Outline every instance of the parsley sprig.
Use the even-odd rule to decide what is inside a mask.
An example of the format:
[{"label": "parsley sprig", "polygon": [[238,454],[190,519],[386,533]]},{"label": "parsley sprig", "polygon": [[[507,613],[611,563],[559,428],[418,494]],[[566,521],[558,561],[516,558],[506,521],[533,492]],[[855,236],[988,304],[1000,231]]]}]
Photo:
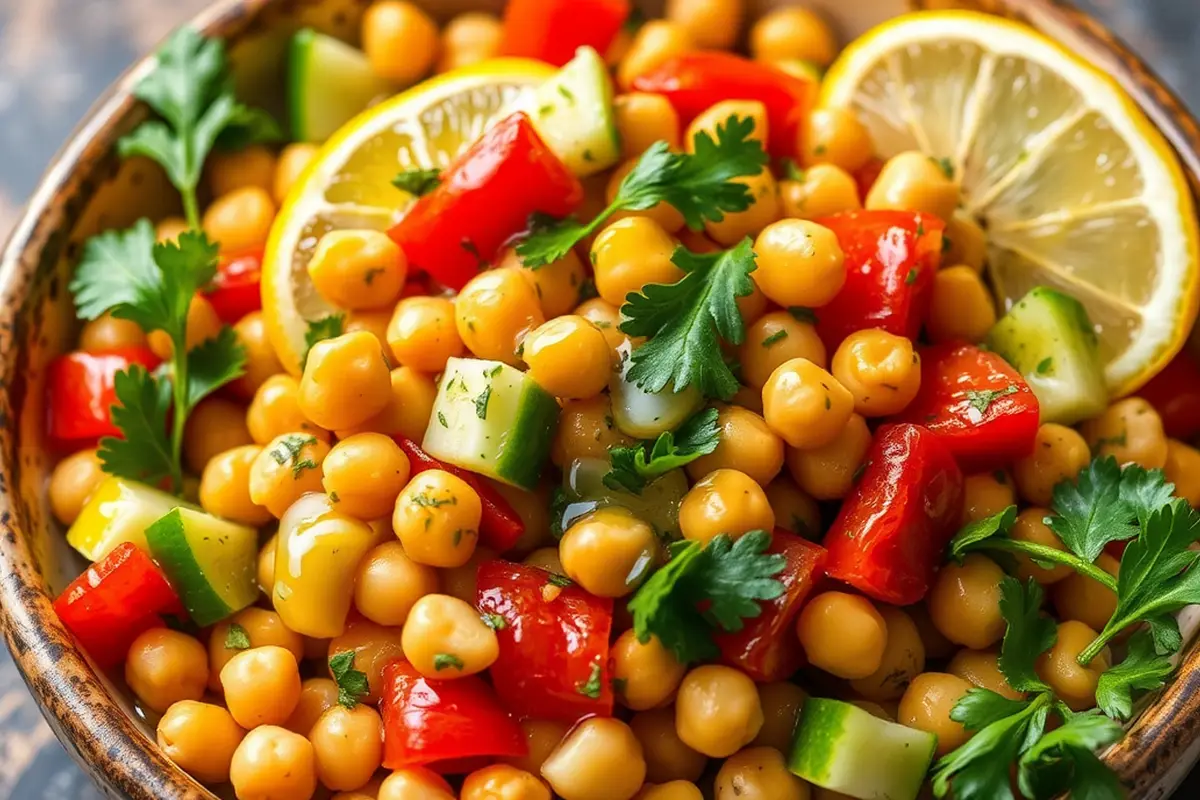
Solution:
[{"label": "parsley sprig", "polygon": [[613,202],[596,217],[586,224],[572,218],[561,220],[537,219],[530,235],[515,248],[525,266],[536,268],[560,260],[579,242],[597,231],[617,212],[647,210],[664,201],[676,208],[692,230],[702,230],[706,221],[721,222],[726,214],[744,211],[754,203],[749,186],[734,179],[758,175],[766,166],[768,159],[761,142],[753,137],[754,119],[732,116],[723,125],[718,123],[715,139],[706,131],[698,132],[693,139],[693,153],[672,153],[665,141],[656,142],[646,151],[623,181]]},{"label": "parsley sprig", "polygon": [[715,450],[720,440],[720,430],[717,424],[718,412],[714,407],[701,411],[689,418],[675,432],[663,432],[652,442],[640,442],[630,447],[613,446],[609,450],[611,470],[603,476],[603,484],[613,490],[640,494],[647,484],[666,473],[679,468]]},{"label": "parsley sprig", "polygon": [[363,672],[355,668],[355,651],[350,651],[340,652],[329,658],[328,662],[331,673],[338,688],[338,703],[346,708],[353,709],[370,691],[367,675]]}]

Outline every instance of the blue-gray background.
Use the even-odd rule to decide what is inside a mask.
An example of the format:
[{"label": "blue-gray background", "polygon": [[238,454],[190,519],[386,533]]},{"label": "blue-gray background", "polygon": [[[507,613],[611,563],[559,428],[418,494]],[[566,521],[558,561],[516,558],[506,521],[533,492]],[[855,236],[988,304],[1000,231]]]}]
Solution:
[{"label": "blue-gray background", "polygon": [[[130,61],[150,49],[171,28],[203,6],[207,0],[0,0],[0,240],[4,237],[49,159],[95,97]],[[45,725],[5,651],[0,653],[0,797],[15,800],[99,800],[99,795],[70,762]],[[1196,0],[1077,0],[1095,12],[1144,56],[1196,111],[1200,113],[1200,81],[1190,79],[1200,71],[1200,3]],[[1195,779],[1181,797],[1200,797],[1200,779]]]}]

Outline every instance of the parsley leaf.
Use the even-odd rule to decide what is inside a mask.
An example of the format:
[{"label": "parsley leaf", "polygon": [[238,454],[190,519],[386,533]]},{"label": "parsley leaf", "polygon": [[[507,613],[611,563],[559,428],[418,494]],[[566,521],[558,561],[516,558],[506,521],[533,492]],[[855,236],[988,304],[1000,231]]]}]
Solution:
[{"label": "parsley leaf", "polygon": [[671,386],[676,393],[693,384],[706,396],[728,400],[737,392],[739,383],[724,360],[720,344],[721,338],[733,345],[742,344],[746,330],[735,299],[751,294],[754,287],[749,275],[757,268],[750,239],[746,238],[731,250],[712,254],[695,254],[682,247],[676,249],[671,260],[687,274],[676,284],[648,284],[638,293],[630,293],[621,309],[624,318],[619,330],[629,335],[650,337],[648,341],[633,351],[627,377],[640,388],[653,394]]},{"label": "parsley leaf", "polygon": [[170,381],[156,378],[138,364],[114,376],[114,389],[117,402],[110,411],[113,424],[122,431],[123,437],[103,437],[99,443],[98,456],[105,472],[111,475],[151,484],[180,474],[178,463],[174,458],[172,443],[168,434],[168,417],[170,412],[172,386]]},{"label": "parsley leaf", "polygon": [[687,420],[674,432],[664,432],[652,443],[642,442],[630,447],[612,447],[609,451],[612,468],[603,478],[604,485],[613,490],[640,494],[648,483],[672,470],[680,468],[705,455],[712,453],[719,443],[720,429],[717,424],[718,412],[714,407],[699,412]]},{"label": "parsley leaf", "polygon": [[248,649],[252,646],[248,633],[244,627],[235,622],[231,622],[228,628],[224,644],[225,649],[239,651]]},{"label": "parsley leaf", "polygon": [[1044,734],[1025,751],[1019,760],[1018,786],[1027,797],[1048,798],[1068,794],[1073,798],[1120,800],[1126,795],[1117,778],[1095,754],[1095,750],[1119,740],[1123,734],[1122,726],[1095,711],[1077,714],[1062,714],[1065,718],[1061,726]]},{"label": "parsley leaf", "polygon": [[464,666],[464,662],[456,655],[449,653],[438,653],[434,655],[433,664],[435,671],[441,672],[446,669],[456,669],[461,672]]},{"label": "parsley leaf", "polygon": [[240,343],[234,329],[224,325],[216,336],[206,340],[187,353],[188,407],[193,408],[203,399],[221,387],[233,381],[243,374],[247,356],[245,349]]},{"label": "parsley leaf", "polygon": [[969,691],[952,709],[951,718],[978,732],[962,746],[940,758],[934,765],[932,773],[934,794],[939,798],[949,796],[952,788],[954,800],[1013,800],[1010,785],[1010,766],[1044,730],[1052,700],[1050,694],[1040,694],[1030,701],[1009,700],[989,690],[976,688]]},{"label": "parsley leaf", "polygon": [[1037,676],[1035,664],[1040,655],[1052,647],[1058,635],[1055,622],[1041,613],[1043,592],[1039,584],[1031,577],[1024,586],[1014,578],[1006,576],[1000,583],[1001,597],[999,605],[1001,613],[1007,623],[998,663],[1000,669],[1013,689],[1022,692],[1049,691],[1049,687]]},{"label": "parsley leaf", "polygon": [[397,174],[392,180],[392,184],[400,189],[418,197],[428,194],[441,184],[441,172],[437,169],[410,168]]},{"label": "parsley leaf", "polygon": [[981,549],[976,546],[996,536],[1006,536],[1016,522],[1017,508],[1015,504],[992,516],[969,523],[958,532],[951,541],[948,548],[948,557],[961,563],[963,556],[975,549]]},{"label": "parsley leaf", "polygon": [[[678,542],[671,546],[671,559],[639,588],[628,604],[638,640],[645,644],[654,635],[683,663],[714,658],[720,653],[712,635],[720,630],[732,632],[743,628],[743,619],[757,617],[761,612],[760,603],[781,596],[784,584],[774,577],[785,568],[785,559],[782,555],[764,553],[772,539],[766,531],[754,531],[745,534],[735,542],[726,534],[715,537],[706,547],[695,541]],[[706,602],[709,608],[700,612],[700,604]]]},{"label": "parsley leaf", "polygon": [[1145,630],[1140,630],[1129,640],[1127,654],[1123,660],[1100,675],[1096,691],[1097,704],[1104,713],[1115,719],[1129,719],[1132,715],[1134,691],[1158,689],[1175,668],[1168,655],[1161,655],[1157,652],[1152,634]]},{"label": "parsley leaf", "polygon": [[[1015,384],[1000,390],[971,390],[966,392],[967,401],[969,406],[977,411],[982,415],[986,414],[992,404],[1001,398],[1019,392]],[[909,283],[913,282],[905,280]]]},{"label": "parsley leaf", "polygon": [[1119,493],[1122,502],[1126,504],[1139,524],[1144,527],[1154,511],[1170,503],[1174,497],[1174,484],[1166,480],[1165,473],[1160,469],[1148,470],[1136,464],[1130,464],[1121,469]]},{"label": "parsley leaf", "polygon": [[369,692],[369,687],[367,677],[365,673],[354,668],[355,651],[343,651],[329,658],[329,668],[338,687],[338,703],[347,708],[353,709]]},{"label": "parsley leaf", "polygon": [[677,208],[691,230],[701,230],[706,221],[721,222],[726,214],[744,211],[754,203],[749,186],[734,179],[758,175],[767,165],[767,156],[760,141],[753,137],[754,119],[731,116],[724,125],[717,125],[715,141],[707,132],[697,133],[693,141],[693,153],[673,153],[665,141],[656,142],[648,148],[622,182],[614,201],[591,222],[583,224],[573,218],[556,222],[542,218],[535,219],[530,235],[515,248],[525,266],[536,268],[560,260],[580,241],[596,231],[615,213],[622,210],[646,210],[664,201]]},{"label": "parsley leaf", "polygon": [[1108,543],[1133,538],[1139,532],[1132,523],[1133,515],[1128,505],[1121,497],[1122,470],[1113,457],[1096,458],[1080,472],[1076,482],[1064,481],[1055,487],[1052,505],[1057,514],[1050,517],[1047,524],[1069,550],[1089,562],[1095,561]]},{"label": "parsley leaf", "polygon": [[495,631],[503,630],[507,628],[508,624],[504,617],[498,614],[486,613],[481,616],[483,622],[490,628]]},{"label": "parsley leaf", "polygon": [[603,686],[602,679],[602,669],[599,657],[592,663],[589,678],[584,682],[577,685],[576,690],[582,695],[591,699],[599,699],[601,695]]},{"label": "parsley leaf", "polygon": [[492,391],[490,383],[483,390],[474,400],[474,405],[477,417],[482,420],[486,420],[488,407]]},{"label": "parsley leaf", "polygon": [[343,335],[346,318],[344,314],[332,314],[317,320],[309,320],[305,334],[305,350],[301,359],[302,364],[306,362],[308,354],[316,343]]},{"label": "parsley leaf", "polygon": [[78,317],[85,320],[94,320],[113,308],[136,305],[146,288],[156,285],[159,279],[157,266],[152,256],[155,239],[154,226],[148,219],[139,219],[130,229],[108,231],[92,237],[84,245],[81,258],[69,286],[73,296]]}]

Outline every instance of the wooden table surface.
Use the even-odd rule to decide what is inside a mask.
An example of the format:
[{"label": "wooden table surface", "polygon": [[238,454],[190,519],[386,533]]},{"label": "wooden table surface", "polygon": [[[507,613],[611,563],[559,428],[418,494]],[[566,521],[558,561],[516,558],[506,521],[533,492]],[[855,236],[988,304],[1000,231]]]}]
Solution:
[{"label": "wooden table surface", "polygon": [[[0,0],[0,240],[7,234],[24,199],[63,140],[102,89],[138,55],[151,49],[171,28],[205,5],[207,0]],[[100,796],[72,764],[43,722],[6,651],[0,651],[0,800],[99,800]],[[1076,0],[1098,14],[1139,52],[1180,92],[1192,108],[1200,112],[1200,82],[1188,79],[1200,70],[1200,2],[1196,0]],[[1200,797],[1200,772],[1178,796],[1185,798]]]}]

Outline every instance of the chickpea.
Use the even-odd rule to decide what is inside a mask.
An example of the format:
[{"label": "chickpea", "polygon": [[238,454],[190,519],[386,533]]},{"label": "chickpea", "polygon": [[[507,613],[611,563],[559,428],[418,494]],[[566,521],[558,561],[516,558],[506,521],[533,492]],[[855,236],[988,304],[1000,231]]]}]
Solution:
[{"label": "chickpea", "polygon": [[843,212],[861,209],[858,186],[853,176],[834,164],[817,164],[801,172],[793,179],[782,180],[779,184],[779,193],[781,210],[784,217],[811,220]]},{"label": "chickpea", "polygon": [[49,488],[49,498],[53,514],[58,521],[67,526],[74,522],[94,490],[106,477],[95,448],[77,451],[56,464],[51,476]]},{"label": "chickpea", "polygon": [[1114,456],[1119,464],[1136,463],[1147,469],[1158,469],[1165,466],[1167,458],[1167,442],[1160,416],[1148,402],[1140,398],[1135,397],[1121,400],[1113,404],[1098,417],[1084,422],[1080,429],[1094,456]]},{"label": "chickpea", "polygon": [[410,559],[418,563],[439,567],[457,567],[467,562],[475,548],[482,511],[479,494],[460,478],[442,470],[427,470],[413,477],[397,499],[392,520],[393,528]]},{"label": "chickpea", "polygon": [[718,469],[697,482],[684,497],[679,510],[679,525],[684,538],[707,543],[720,534],[727,534],[735,539],[748,532],[756,530],[772,531],[775,523],[774,513],[762,487],[746,474],[732,469]]},{"label": "chickpea", "polygon": [[251,145],[240,150],[224,151],[217,149],[207,158],[206,169],[207,177],[213,196],[219,197],[244,188],[259,188],[267,192],[271,191],[276,168],[276,157],[270,149],[263,145]]},{"label": "chickpea", "polygon": [[563,405],[551,451],[551,461],[560,468],[567,468],[575,460],[581,458],[607,458],[609,448],[616,446],[629,446],[634,440],[619,431],[614,424],[610,398],[606,395],[599,395],[585,400],[569,401]]},{"label": "chickpea", "polygon": [[964,485],[962,524],[966,524],[988,518],[1017,503],[1011,478],[1002,469],[991,473],[984,473],[965,476]]},{"label": "chickpea", "polygon": [[620,331],[619,326],[623,321],[618,308],[599,297],[588,300],[576,307],[572,313],[587,319],[602,332],[609,347],[611,360],[615,368],[620,360],[618,349],[631,340],[629,336]]},{"label": "chickpea", "polygon": [[405,657],[402,641],[402,631],[396,628],[384,627],[366,620],[355,620],[347,625],[345,632],[329,641],[327,653],[328,660],[343,652],[354,652],[353,667],[367,675],[369,693],[362,699],[363,703],[373,705],[379,700],[383,679],[383,671],[388,663]]},{"label": "chickpea", "polygon": [[157,744],[175,764],[203,783],[218,784],[228,781],[232,757],[247,731],[239,727],[227,710],[218,706],[185,699],[171,705],[158,723],[156,733]]},{"label": "chickpea", "polygon": [[773,747],[749,747],[738,752],[727,759],[716,776],[715,787],[715,800],[732,800],[737,797],[746,800],[809,800],[810,792],[809,785],[791,773],[781,752]]},{"label": "chickpea", "polygon": [[829,26],[815,12],[799,7],[787,7],[775,10],[763,16],[752,27],[750,37],[750,50],[756,60],[770,62],[793,59],[813,62],[821,67],[827,67],[834,59],[838,52],[837,42]]},{"label": "chickpea", "polygon": [[570,250],[562,258],[536,268],[525,266],[514,250],[508,249],[497,265],[501,268],[510,267],[518,268],[534,289],[545,319],[549,320],[569,313],[579,302],[590,275],[582,260],[574,249]]},{"label": "chickpea", "polygon": [[384,780],[379,789],[378,800],[455,800],[455,795],[451,787],[442,777],[423,767],[409,767],[394,772]]},{"label": "chickpea", "polygon": [[322,485],[341,512],[366,520],[384,517],[393,509],[397,498],[409,480],[410,466],[407,456],[391,438],[378,433],[361,433],[339,441],[329,452],[322,463],[323,470]]},{"label": "chickpea", "polygon": [[628,50],[618,66],[616,75],[618,86],[623,90],[629,90],[635,78],[653,71],[671,59],[695,49],[690,31],[681,24],[664,19],[647,21],[636,33]]},{"label": "chickpea", "polygon": [[495,632],[483,622],[474,606],[448,595],[430,594],[419,599],[414,605],[403,628],[402,645],[406,659],[427,678],[450,679],[482,672],[494,663],[499,654],[499,645]]},{"label": "chickpea", "polygon": [[833,165],[853,174],[867,164],[874,155],[874,149],[869,132],[852,110],[841,108],[815,109],[809,117],[800,139],[802,161],[805,167],[812,167],[823,164]]},{"label": "chickpea", "polygon": [[821,447],[834,441],[848,423],[853,412],[854,396],[826,371],[807,359],[797,358],[781,364],[772,374],[762,389],[765,421],[791,447],[802,449]]},{"label": "chickpea", "polygon": [[209,206],[203,215],[202,228],[211,240],[219,242],[223,252],[230,253],[261,247],[266,243],[276,212],[274,201],[268,191],[260,186],[247,186],[219,196]]},{"label": "chickpea", "polygon": [[757,685],[764,716],[764,723],[758,735],[750,744],[756,747],[771,747],[781,751],[790,751],[794,731],[798,716],[807,697],[807,693],[797,685],[788,681],[777,681]]},{"label": "chickpea", "polygon": [[252,399],[260,387],[272,376],[283,373],[283,369],[269,340],[262,312],[256,311],[246,315],[234,325],[234,331],[246,354],[246,361],[243,375],[230,384],[231,391],[241,399],[246,400]]},{"label": "chickpea", "polygon": [[378,342],[385,361],[391,368],[395,366],[387,341],[387,331],[394,309],[390,307],[384,309],[348,311],[344,325],[344,333],[352,333],[362,331],[371,334]]},{"label": "chickpea", "polygon": [[730,756],[757,736],[764,722],[762,707],[753,681],[738,669],[720,665],[707,665],[693,669],[684,677],[676,699],[676,727],[679,738],[691,748],[710,757],[721,758]]},{"label": "chickpea", "polygon": [[164,628],[153,628],[139,635],[131,645],[127,655],[124,670],[126,682],[143,705],[153,711],[163,714],[172,704],[186,700],[199,700],[204,694],[208,679],[208,664],[207,653],[203,645],[191,636]]},{"label": "chickpea", "polygon": [[607,385],[611,372],[611,357],[608,344],[602,332],[589,321],[580,316],[568,315],[553,319],[537,328],[527,336],[524,343],[523,358],[528,365],[530,377],[551,394],[568,399],[582,399],[599,394]]},{"label": "chickpea", "polygon": [[332,790],[350,790],[362,787],[369,781],[381,764],[383,755],[383,728],[379,713],[369,706],[359,705],[351,709],[336,704],[319,718],[308,735],[313,747],[318,778],[323,785]]},{"label": "chickpea", "polygon": [[946,659],[955,653],[959,648],[942,634],[935,626],[925,603],[919,603],[905,609],[917,627],[928,659]]},{"label": "chickpea", "polygon": [[951,218],[959,202],[960,187],[952,174],[936,159],[919,152],[913,151],[896,155],[885,164],[878,178],[866,197],[865,207],[870,210],[899,210],[928,213],[946,220]]},{"label": "chickpea", "polygon": [[722,100],[710,107],[694,119],[688,127],[683,142],[685,150],[689,153],[695,153],[698,136],[705,133],[714,141],[719,140],[719,131],[727,125],[732,116],[741,120],[750,119],[753,124],[749,138],[760,141],[766,147],[769,137],[768,112],[763,102],[747,100]]},{"label": "chickpea", "polygon": [[592,249],[596,286],[601,298],[618,308],[624,303],[627,294],[641,291],[645,284],[669,284],[679,282],[685,273],[671,261],[676,244],[669,234],[657,223],[648,217],[634,216],[624,218],[610,224],[599,234]]},{"label": "chickpea", "polygon": [[804,492],[788,476],[781,476],[764,488],[776,519],[776,526],[814,541],[820,539],[822,529],[820,509],[815,500]]},{"label": "chickpea", "polygon": [[1018,700],[1024,699],[1025,694],[1013,689],[998,665],[998,653],[994,651],[983,651],[964,649],[957,653],[947,666],[947,672],[965,680],[975,686],[995,692],[1009,699]]},{"label": "chickpea", "polygon": [[752,323],[747,323],[745,341],[739,348],[738,355],[742,368],[742,378],[750,386],[760,390],[766,384],[774,370],[787,361],[797,358],[804,358],[823,368],[827,364],[826,350],[813,324],[799,319],[789,312],[780,310],[767,313]]},{"label": "chickpea", "polygon": [[940,570],[928,597],[928,607],[935,626],[949,639],[958,644],[975,649],[985,649],[1002,639],[1006,625],[999,608],[1000,584],[1005,574],[996,563],[978,553],[965,556],[962,565],[948,564]]},{"label": "chickpea", "polygon": [[[201,343],[218,335],[223,324],[211,303],[201,295],[197,293],[189,303],[186,328],[186,344],[189,351]],[[169,335],[163,330],[155,330],[147,335],[146,345],[160,358],[169,361],[174,351],[174,345]]]},{"label": "chickpea", "polygon": [[318,148],[315,144],[300,142],[294,142],[284,146],[278,158],[272,184],[272,196],[277,206],[282,206],[292,188],[297,182],[299,178],[318,152]]},{"label": "chickpea", "polygon": [[385,408],[391,398],[389,369],[377,339],[371,334],[360,331],[317,342],[311,349],[298,390],[297,401],[303,415],[325,429],[344,429],[359,425]]},{"label": "chickpea", "polygon": [[256,579],[261,591],[269,597],[272,596],[274,590],[276,550],[278,538],[276,534],[272,534],[259,551],[256,568]]},{"label": "chickpea", "polygon": [[181,217],[175,216],[171,216],[163,219],[158,222],[155,227],[155,231],[156,243],[161,243],[176,242],[181,234],[190,230],[191,228],[187,221]]},{"label": "chickpea", "polygon": [[440,297],[414,296],[405,298],[397,305],[387,330],[387,341],[392,353],[400,364],[429,373],[437,373],[444,370],[448,358],[461,356],[465,348],[455,325],[455,309],[452,300]]},{"label": "chickpea", "polygon": [[906,726],[935,734],[937,738],[936,755],[942,756],[964,744],[972,735],[959,723],[950,718],[951,711],[960,698],[973,688],[971,684],[959,677],[945,673],[929,672],[918,676],[911,682],[900,701],[897,721]]},{"label": "chickpea", "polygon": [[296,431],[314,435],[317,439],[328,440],[330,436],[329,432],[309,421],[300,410],[298,402],[299,383],[293,376],[280,374],[268,378],[258,389],[246,413],[246,424],[253,441],[261,445],[267,445],[281,435]]},{"label": "chickpea", "polygon": [[492,479],[487,479],[490,484],[509,504],[517,514],[525,528],[524,532],[510,550],[517,553],[528,552],[543,546],[554,544],[554,538],[550,532],[551,484],[544,480],[532,491],[508,485]]},{"label": "chickpea", "polygon": [[541,773],[556,793],[565,800],[630,800],[644,782],[646,766],[641,746],[629,726],[617,719],[592,717],[578,724],[559,745],[542,766]]},{"label": "chickpea", "polygon": [[[1048,526],[1045,521],[1050,514],[1047,508],[1033,507],[1020,512],[1010,532],[1010,537],[1015,540],[1037,544],[1061,551],[1065,551],[1065,547],[1059,538]],[[1067,565],[1054,565],[1048,569],[1037,564],[1027,556],[1017,553],[1017,577],[1024,583],[1031,577],[1044,586],[1054,584],[1063,580],[1073,574],[1073,570]]]},{"label": "chickpea", "polygon": [[703,800],[703,796],[699,788],[695,784],[681,780],[659,785],[646,784],[639,793],[635,796],[634,800]]},{"label": "chickpea", "polygon": [[[678,233],[684,228],[685,220],[681,213],[665,200],[648,209],[633,211],[619,211],[609,218],[608,228],[625,219],[640,218],[651,220],[666,232],[672,234]],[[637,159],[632,159],[619,165],[609,176],[604,188],[604,207],[613,204],[618,196],[622,183],[637,164]],[[596,244],[601,241],[598,235],[590,249],[592,264],[598,264],[596,256]],[[645,280],[641,283],[666,282],[672,281],[661,281]],[[601,289],[600,296],[609,299]]]},{"label": "chickpea", "polygon": [[666,705],[673,698],[686,672],[686,665],[679,662],[671,652],[664,647],[658,638],[653,636],[643,644],[632,630],[626,630],[614,643],[612,651],[614,681],[620,681],[617,696],[622,705],[635,711],[642,711]]},{"label": "chickpea", "polygon": [[275,645],[268,645],[238,652],[220,670],[221,683],[230,712],[242,727],[249,729],[262,725],[280,725],[288,719],[295,709],[300,696],[301,684],[296,656],[292,651]]},{"label": "chickpea", "polygon": [[541,780],[528,772],[505,764],[496,764],[476,770],[468,775],[464,781],[460,795],[461,800],[495,800],[499,798],[506,800],[550,800],[551,796],[549,790]]},{"label": "chickpea", "polygon": [[333,680],[323,677],[307,678],[302,682],[300,694],[295,708],[283,727],[306,736],[324,713],[338,704],[339,688]]},{"label": "chickpea", "polygon": [[[1096,630],[1102,630],[1116,611],[1117,598],[1116,593],[1094,579],[1071,570],[1063,580],[1055,584],[1051,592],[1051,599],[1060,620],[1077,620]],[[1094,564],[1115,578],[1119,575],[1120,561],[1106,553],[1102,553]]]},{"label": "chickpea", "polygon": [[730,49],[738,39],[744,14],[744,0],[667,0],[664,12],[665,18],[681,24],[689,31],[697,48],[724,50]]},{"label": "chickpea", "polygon": [[1200,450],[1174,439],[1169,439],[1167,446],[1167,459],[1164,468],[1167,480],[1175,484],[1175,495],[1186,500],[1194,507],[1200,507]]},{"label": "chickpea", "polygon": [[[775,178],[769,169],[763,169],[758,175],[737,178],[733,181],[746,185],[753,202],[747,210],[725,214],[722,222],[706,221],[705,227],[708,237],[726,247],[732,247],[745,237],[757,237],[780,218],[778,188]],[[808,267],[817,271],[823,260],[823,251],[818,250]],[[753,279],[762,269],[763,257],[756,243],[755,252],[759,254],[758,269],[750,275]],[[755,280],[768,298],[774,300],[761,282]],[[794,265],[796,256],[803,254],[786,254]]]},{"label": "chickpea", "polygon": [[293,798],[307,800],[316,792],[317,780],[314,747],[304,736],[275,726],[264,725],[249,732],[234,753],[230,769],[230,781],[238,800],[274,800],[278,798]]},{"label": "chickpea", "polygon": [[437,24],[426,12],[413,3],[400,0],[382,0],[368,7],[362,19],[362,47],[372,68],[377,75],[398,84],[405,85],[414,83],[428,73],[433,66],[437,53],[439,38]]},{"label": "chickpea", "polygon": [[432,377],[407,366],[402,366],[391,371],[389,375],[390,392],[387,403],[381,411],[356,426],[337,430],[338,437],[343,439],[358,433],[370,432],[391,435],[399,434],[415,441],[421,440],[429,422],[437,393],[437,386]]},{"label": "chickpea", "polygon": [[841,433],[830,443],[821,447],[808,450],[797,450],[789,448],[786,456],[789,473],[803,491],[817,500],[834,500],[843,498],[849,493],[871,445],[872,434],[864,418],[854,413]]},{"label": "chickpea", "polygon": [[995,301],[990,291],[984,284],[979,273],[967,266],[954,266],[940,270],[934,274],[931,293],[930,308],[925,330],[931,342],[936,343],[963,341],[974,343],[982,342],[995,324],[997,317]]},{"label": "chickpea", "polygon": [[707,757],[691,748],[680,739],[676,727],[676,712],[673,706],[635,713],[628,724],[642,746],[647,768],[646,780],[658,783],[677,780],[698,781],[708,761]]},{"label": "chickpea", "polygon": [[477,577],[478,565],[500,557],[497,552],[483,545],[478,545],[470,559],[460,567],[442,569],[438,571],[441,583],[441,593],[455,597],[473,605],[477,600]]},{"label": "chickpea", "polygon": [[808,220],[785,219],[767,226],[758,236],[754,249],[758,257],[758,267],[751,275],[757,285],[771,301],[783,306],[820,307],[830,302],[842,288],[846,277],[844,254],[833,231]]},{"label": "chickpea", "polygon": [[633,92],[619,95],[615,98],[614,107],[615,120],[622,144],[622,160],[637,159],[656,141],[665,141],[672,150],[680,149],[680,122],[678,114],[668,100],[661,94]]},{"label": "chickpea", "polygon": [[542,765],[568,733],[571,726],[559,721],[527,718],[519,722],[528,747],[528,752],[525,756],[505,757],[500,760],[518,769],[534,774],[540,774]]},{"label": "chickpea", "polygon": [[123,348],[145,346],[147,341],[146,334],[135,321],[116,318],[108,312],[86,323],[80,333],[79,346],[84,351],[94,353]]},{"label": "chickpea", "polygon": [[519,269],[509,267],[490,270],[480,274],[467,283],[455,300],[457,331],[466,347],[479,358],[497,360],[513,365],[519,364],[518,350],[525,335],[546,321],[534,288]]},{"label": "chickpea", "polygon": [[925,666],[925,653],[919,630],[913,620],[903,610],[882,605],[878,610],[886,624],[886,643],[880,666],[875,672],[865,678],[850,681],[850,685],[853,690],[869,700],[882,702],[899,700],[912,679],[922,672]]},{"label": "chickpea", "polygon": [[499,52],[503,36],[503,25],[494,15],[478,12],[469,12],[457,15],[445,27],[442,32],[438,72],[444,72],[473,65],[496,56]]},{"label": "chickpea", "polygon": [[753,412],[761,416],[763,411],[761,390],[757,390],[748,386],[740,385],[731,400],[732,404]]},{"label": "chickpea", "polygon": [[560,556],[567,575],[589,592],[601,597],[621,597],[633,592],[650,573],[659,559],[658,541],[653,528],[623,508],[613,507],[593,511],[572,524],[563,536],[560,545]]},{"label": "chickpea", "polygon": [[204,469],[200,483],[200,505],[209,513],[237,523],[253,527],[264,525],[273,518],[271,513],[251,500],[249,490],[249,477],[252,465],[264,448],[257,445],[243,445],[221,453],[210,459]]},{"label": "chickpea", "polygon": [[347,309],[375,309],[394,305],[404,284],[407,273],[407,260],[400,248],[385,233],[375,230],[337,230],[327,233],[321,237],[307,266],[308,273],[319,294],[335,305]]},{"label": "chickpea", "polygon": [[730,469],[744,473],[759,485],[767,485],[781,472],[784,460],[784,447],[781,439],[767,426],[765,421],[760,415],[737,406],[721,406],[718,413],[717,424],[721,433],[717,447],[713,452],[698,459],[687,465],[687,473],[694,481],[720,469]]},{"label": "chickpea", "polygon": [[1039,658],[1036,667],[1038,676],[1050,686],[1060,699],[1076,712],[1088,710],[1096,705],[1095,693],[1100,675],[1109,668],[1111,659],[1107,647],[1086,666],[1079,665],[1078,657],[1098,636],[1097,632],[1081,621],[1069,620],[1059,624],[1055,645]]},{"label": "chickpea", "polygon": [[941,262],[946,265],[962,265],[970,267],[977,273],[982,273],[987,251],[987,235],[971,216],[963,212],[956,212],[948,221],[944,234],[945,239],[949,244]]},{"label": "chickpea", "polygon": [[855,332],[844,340],[833,357],[832,368],[833,376],[854,396],[855,410],[864,416],[877,417],[897,414],[912,402],[920,388],[921,378],[920,358],[909,339],[876,328]]},{"label": "chickpea", "polygon": [[302,660],[304,653],[302,636],[286,627],[276,612],[254,607],[249,607],[239,612],[228,621],[220,623],[213,627],[208,639],[209,689],[218,693],[222,691],[220,676],[222,669],[241,650],[236,646],[230,648],[231,641],[230,632],[236,624],[249,641],[249,648],[272,646],[281,647],[291,652],[297,662]]},{"label": "chickpea", "polygon": [[290,506],[304,494],[322,491],[323,461],[330,450],[329,445],[314,436],[295,433],[277,437],[255,457],[249,471],[249,495],[252,502],[267,509],[275,518],[281,518]]},{"label": "chickpea", "polygon": [[188,470],[196,474],[202,474],[210,460],[231,449],[251,444],[253,440],[247,427],[245,407],[220,397],[209,397],[199,403],[188,417],[184,431],[184,460]]},{"label": "chickpea", "polygon": [[888,633],[887,621],[867,598],[836,591],[830,591],[816,595],[803,608],[797,619],[796,632],[810,662],[815,666],[838,677],[854,680],[870,678],[879,671],[887,651]]},{"label": "chickpea", "polygon": [[415,604],[421,597],[439,592],[439,574],[431,567],[417,563],[407,557],[400,541],[389,541],[375,547],[359,565],[354,592],[355,607],[366,617],[372,621],[385,626],[402,626]]}]

